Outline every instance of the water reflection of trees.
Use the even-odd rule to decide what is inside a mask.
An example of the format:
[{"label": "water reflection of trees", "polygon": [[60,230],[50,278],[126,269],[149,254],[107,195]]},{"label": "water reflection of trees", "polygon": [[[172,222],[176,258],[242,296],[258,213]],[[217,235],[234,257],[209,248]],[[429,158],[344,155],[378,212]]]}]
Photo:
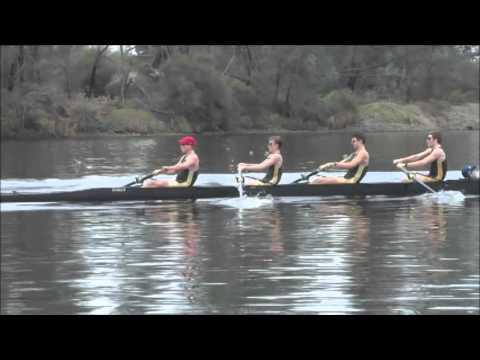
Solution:
[{"label": "water reflection of trees", "polygon": [[[75,249],[76,245],[71,243],[73,232],[73,228],[67,225],[71,222],[71,213],[61,213],[46,211],[32,212],[2,213],[2,312],[18,314],[65,314],[78,313],[82,309],[72,300],[78,297],[78,291],[70,287],[68,279],[72,273],[80,273],[87,270]],[[60,228],[58,224],[67,224]]]},{"label": "water reflection of trees", "polygon": [[[274,202],[269,206],[252,209],[234,209],[211,205],[212,201],[145,203],[141,206],[121,207],[103,210],[53,211],[2,213],[2,312],[31,313],[240,313],[277,311],[283,313],[393,313],[426,312],[433,303],[431,285],[457,284],[465,282],[465,277],[478,273],[478,244],[478,203],[468,202],[458,208],[437,204],[424,203],[417,199],[375,201],[357,199]],[[451,267],[462,271],[444,272]]]},{"label": "water reflection of trees", "polygon": [[[301,254],[306,254],[312,259],[308,261],[297,261],[296,267],[310,266],[311,278],[295,285],[301,294],[298,299],[294,299],[292,307],[295,311],[321,313],[354,313],[362,308],[356,301],[354,290],[365,264],[362,260],[368,254],[370,243],[370,232],[371,220],[366,212],[368,206],[361,200],[349,199],[341,201],[327,201],[310,205],[297,214],[300,216],[308,214],[305,228],[301,232],[303,236]],[[316,224],[312,220],[313,216],[317,219]]]},{"label": "water reflection of trees", "polygon": [[372,211],[375,211],[375,235],[371,244],[375,249],[368,261],[369,270],[366,274],[367,280],[359,295],[366,303],[366,311],[370,313],[391,313],[410,314],[424,311],[425,301],[428,294],[424,289],[424,284],[429,284],[438,273],[432,273],[430,269],[439,269],[445,266],[440,260],[447,237],[447,223],[443,205],[433,204],[423,204],[415,199],[384,201],[372,205]]},{"label": "water reflection of trees", "polygon": [[[276,204],[270,208],[227,211],[223,209],[214,215],[216,227],[207,231],[210,235],[207,241],[203,243],[206,259],[202,265],[206,267],[201,276],[204,292],[198,299],[205,307],[210,306],[210,311],[225,313],[240,313],[277,311],[281,313],[290,312],[343,312],[354,311],[354,305],[350,301],[351,296],[349,284],[354,280],[350,268],[352,263],[350,252],[361,253],[365,252],[369,244],[369,220],[364,214],[362,205],[354,204],[317,204],[309,206],[295,206],[291,204]],[[220,284],[217,286],[208,286],[208,284]],[[213,226],[213,221],[209,221],[209,226]]]}]

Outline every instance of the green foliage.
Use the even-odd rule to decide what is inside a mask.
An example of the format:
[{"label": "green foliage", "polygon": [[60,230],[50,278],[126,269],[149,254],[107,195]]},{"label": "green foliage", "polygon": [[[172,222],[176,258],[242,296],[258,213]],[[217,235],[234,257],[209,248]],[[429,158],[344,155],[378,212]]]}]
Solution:
[{"label": "green foliage", "polygon": [[232,97],[230,88],[226,86],[225,79],[211,68],[203,65],[194,63],[186,56],[180,56],[170,59],[163,69],[165,75],[166,97],[166,105],[170,108],[177,114],[183,116],[189,120],[195,132],[226,130],[229,128],[230,114],[232,107]]},{"label": "green foliage", "polygon": [[457,105],[473,101],[473,92],[465,92],[460,89],[455,89],[450,93],[448,97],[448,101],[453,104]]},{"label": "green foliage", "polygon": [[357,100],[353,93],[348,89],[342,89],[340,90],[335,90],[326,95],[323,99],[326,109],[329,114],[333,115],[337,113],[346,111],[351,112],[356,112],[357,108]]},{"label": "green foliage", "polygon": [[[407,45],[389,46],[361,46],[357,45],[317,46],[262,45],[258,46],[209,46],[135,45],[136,51],[122,54],[110,51],[100,52],[103,46],[65,45],[1,46],[2,136],[13,137],[26,135],[53,136],[72,136],[79,133],[118,132],[152,133],[157,131],[193,132],[268,129],[313,130],[321,128],[343,128],[354,125],[383,123],[387,126],[426,126],[437,116],[445,126],[462,126],[448,114],[464,114],[463,110],[453,111],[451,105],[467,108],[469,103],[479,103],[479,65],[478,46],[470,45],[455,46]],[[96,64],[91,98],[84,98],[91,83],[92,70]],[[470,123],[470,109],[461,117]]]},{"label": "green foliage", "polygon": [[126,109],[114,109],[111,113],[104,118],[105,126],[112,131],[116,133],[126,133],[147,134],[164,131],[166,129],[165,124],[158,120],[150,113],[142,110]]},{"label": "green foliage", "polygon": [[406,127],[414,126],[416,128],[432,128],[434,125],[431,117],[418,106],[413,104],[403,105],[391,102],[378,102],[360,106],[358,110],[358,121],[362,123],[371,125],[375,129],[379,128],[402,129]]},{"label": "green foliage", "polygon": [[93,100],[86,98],[84,94],[77,94],[69,102],[70,115],[77,125],[77,131],[80,133],[87,133],[104,132],[108,130],[107,124],[100,120],[109,113],[114,109],[112,103],[109,103],[107,99],[103,98]]},{"label": "green foliage", "polygon": [[181,116],[177,116],[173,118],[172,117],[170,124],[171,129],[176,132],[183,133],[189,133],[193,131],[193,129],[189,122],[185,117]]}]

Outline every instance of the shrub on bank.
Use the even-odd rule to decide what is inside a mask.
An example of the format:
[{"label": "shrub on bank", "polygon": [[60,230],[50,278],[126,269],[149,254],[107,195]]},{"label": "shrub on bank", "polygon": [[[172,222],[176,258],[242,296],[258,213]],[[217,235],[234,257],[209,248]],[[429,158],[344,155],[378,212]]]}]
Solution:
[{"label": "shrub on bank", "polygon": [[75,126],[69,119],[67,99],[65,95],[55,87],[49,86],[41,86],[34,84],[17,88],[11,92],[2,89],[2,137],[6,138],[10,137],[23,136],[31,137],[36,135],[45,136],[70,136],[75,134]]},{"label": "shrub on bank", "polygon": [[463,91],[459,89],[456,89],[451,92],[447,98],[448,102],[454,105],[458,105],[465,104],[465,103],[478,101],[478,92],[472,91]]},{"label": "shrub on bank", "polygon": [[405,105],[384,101],[360,106],[358,112],[358,121],[363,125],[372,129],[407,129],[413,126],[417,129],[426,129],[435,126],[433,118],[422,110],[419,106],[413,104]]},{"label": "shrub on bank", "polygon": [[147,134],[157,132],[162,132],[166,130],[165,124],[161,121],[156,119],[152,113],[143,110],[127,109],[114,109],[111,113],[106,116],[102,121],[107,129],[115,133],[128,133]]},{"label": "shrub on bank", "polygon": [[101,121],[102,116],[105,116],[112,111],[113,107],[112,104],[101,98],[88,99],[82,94],[76,94],[71,100],[69,105],[70,115],[72,119],[77,125],[77,131],[81,133],[87,133],[104,132],[108,130],[108,128],[105,123]]},{"label": "shrub on bank", "polygon": [[166,64],[163,69],[165,76],[165,80],[163,84],[166,95],[166,107],[174,111],[175,113],[188,119],[192,127],[195,132],[228,130],[232,114],[232,96],[231,89],[226,84],[224,77],[213,69],[205,65],[193,62],[192,59],[185,56],[173,56]]},{"label": "shrub on bank", "polygon": [[341,112],[357,112],[357,103],[358,101],[354,94],[348,89],[342,89],[340,90],[335,90],[326,95],[323,99],[326,109],[330,115],[334,115]]}]

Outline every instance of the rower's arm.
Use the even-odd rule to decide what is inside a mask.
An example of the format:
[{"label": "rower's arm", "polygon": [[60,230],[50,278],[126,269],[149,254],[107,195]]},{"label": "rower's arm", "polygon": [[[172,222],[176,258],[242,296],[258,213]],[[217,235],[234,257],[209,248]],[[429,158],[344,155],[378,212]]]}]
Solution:
[{"label": "rower's arm", "polygon": [[171,174],[173,173],[177,173],[183,170],[189,169],[191,167],[195,165],[195,161],[194,157],[187,157],[187,158],[184,162],[180,162],[173,166],[166,167],[167,169],[167,173]]},{"label": "rower's arm", "polygon": [[418,161],[430,154],[431,154],[431,149],[428,149],[422,152],[407,157],[394,160],[394,163],[410,163]]},{"label": "rower's arm", "polygon": [[441,152],[436,150],[434,150],[427,156],[422,159],[417,161],[413,161],[408,163],[408,168],[418,168],[423,167],[437,160],[441,157]]},{"label": "rower's arm", "polygon": [[339,162],[337,162],[337,164],[340,163],[345,163],[350,161],[356,157],[358,155],[355,152],[349,155]]},{"label": "rower's arm", "polygon": [[251,171],[251,172],[262,171],[275,164],[276,162],[276,160],[274,156],[270,156],[262,162],[258,164],[245,164],[244,170]]},{"label": "rower's arm", "polygon": [[365,160],[365,154],[363,153],[358,153],[351,161],[347,162],[337,162],[335,168],[342,169],[351,169],[357,166]]}]

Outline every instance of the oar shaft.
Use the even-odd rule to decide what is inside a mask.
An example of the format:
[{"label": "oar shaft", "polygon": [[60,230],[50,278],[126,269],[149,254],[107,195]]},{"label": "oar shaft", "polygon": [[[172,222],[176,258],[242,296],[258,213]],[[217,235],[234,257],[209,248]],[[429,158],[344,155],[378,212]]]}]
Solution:
[{"label": "oar shaft", "polygon": [[317,170],[305,175],[301,175],[303,176],[299,179],[295,180],[292,184],[296,184],[302,181],[306,181],[307,180],[311,177],[318,174],[320,172]]},{"label": "oar shaft", "polygon": [[123,187],[129,187],[138,183],[142,183],[146,180],[155,176],[156,175],[155,173],[151,173],[137,180],[127,184]]},{"label": "oar shaft", "polygon": [[408,171],[405,169],[401,167],[398,167],[400,170],[410,177],[413,177],[414,181],[415,181],[421,185],[429,191],[429,192],[433,193],[437,192],[434,190],[419,179],[418,179]]}]

